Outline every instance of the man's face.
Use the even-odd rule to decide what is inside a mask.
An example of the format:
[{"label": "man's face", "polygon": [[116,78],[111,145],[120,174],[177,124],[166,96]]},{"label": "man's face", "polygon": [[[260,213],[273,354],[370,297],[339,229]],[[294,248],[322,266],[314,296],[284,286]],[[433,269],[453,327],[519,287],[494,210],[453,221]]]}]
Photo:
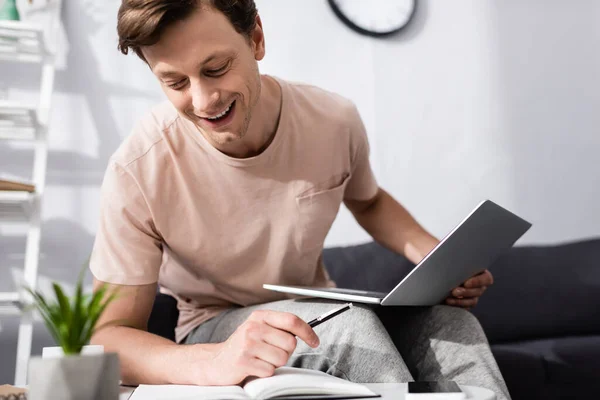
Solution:
[{"label": "man's face", "polygon": [[203,6],[187,18],[168,27],[163,33],[157,44],[141,49],[151,69],[158,79],[164,92],[180,114],[198,126],[208,139],[217,145],[223,145],[242,138],[246,134],[251,117],[252,111],[260,96],[260,77],[257,61],[264,57],[264,43],[260,18],[250,40],[236,31],[226,16],[217,10]]}]

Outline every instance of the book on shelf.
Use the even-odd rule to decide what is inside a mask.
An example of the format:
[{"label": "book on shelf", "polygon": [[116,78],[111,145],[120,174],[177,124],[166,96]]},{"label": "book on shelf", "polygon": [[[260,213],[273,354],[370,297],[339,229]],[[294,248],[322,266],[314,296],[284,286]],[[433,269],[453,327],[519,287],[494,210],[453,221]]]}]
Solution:
[{"label": "book on shelf", "polygon": [[31,181],[18,177],[11,175],[0,173],[0,191],[18,191],[35,192],[35,185]]},{"label": "book on shelf", "polygon": [[289,367],[280,367],[275,370],[275,374],[271,377],[247,379],[242,386],[204,386],[182,385],[139,385],[128,400],[157,400],[161,399],[180,400],[195,398],[209,400],[262,399],[293,399],[297,400],[304,399],[348,399],[381,397],[365,386],[329,375],[323,372],[312,370]]}]

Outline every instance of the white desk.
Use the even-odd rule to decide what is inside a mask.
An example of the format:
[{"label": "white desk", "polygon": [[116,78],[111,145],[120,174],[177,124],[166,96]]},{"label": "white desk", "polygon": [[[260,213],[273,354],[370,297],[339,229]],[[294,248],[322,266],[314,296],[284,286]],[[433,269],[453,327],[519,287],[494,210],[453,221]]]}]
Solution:
[{"label": "white desk", "polygon": [[[372,384],[364,384],[375,392],[381,395],[381,400],[404,400],[404,396],[407,391],[408,384],[404,383],[370,383]],[[472,400],[495,400],[496,398],[495,394],[491,391],[487,389],[473,386],[460,385],[461,389],[467,394],[467,399]],[[127,400],[133,392],[135,388],[131,387],[122,387],[119,400]]]}]

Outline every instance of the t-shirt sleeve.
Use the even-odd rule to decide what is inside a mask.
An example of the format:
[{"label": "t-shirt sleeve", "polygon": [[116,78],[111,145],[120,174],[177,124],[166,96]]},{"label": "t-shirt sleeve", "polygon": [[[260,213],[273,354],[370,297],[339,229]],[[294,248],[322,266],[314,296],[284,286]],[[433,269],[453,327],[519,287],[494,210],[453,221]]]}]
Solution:
[{"label": "t-shirt sleeve", "polygon": [[363,201],[371,199],[377,194],[379,187],[372,170],[369,159],[370,148],[366,131],[364,124],[356,107],[352,105],[348,120],[350,125],[351,161],[351,172],[349,180],[344,193],[344,200],[354,200]]},{"label": "t-shirt sleeve", "polygon": [[136,181],[125,169],[112,160],[106,171],[101,191],[100,212],[99,226],[90,260],[90,270],[98,280],[114,284],[131,285],[143,285],[157,282],[162,259],[162,242],[154,227],[150,210]]}]

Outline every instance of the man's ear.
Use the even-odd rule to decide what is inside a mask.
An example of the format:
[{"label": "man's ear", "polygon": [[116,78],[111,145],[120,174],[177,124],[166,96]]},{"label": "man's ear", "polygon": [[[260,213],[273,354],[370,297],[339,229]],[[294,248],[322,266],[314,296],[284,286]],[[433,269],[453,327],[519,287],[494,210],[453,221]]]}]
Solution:
[{"label": "man's ear", "polygon": [[259,15],[256,16],[255,26],[250,38],[252,47],[254,54],[255,60],[259,61],[263,59],[265,55],[265,43],[264,32],[262,26],[262,22]]}]

